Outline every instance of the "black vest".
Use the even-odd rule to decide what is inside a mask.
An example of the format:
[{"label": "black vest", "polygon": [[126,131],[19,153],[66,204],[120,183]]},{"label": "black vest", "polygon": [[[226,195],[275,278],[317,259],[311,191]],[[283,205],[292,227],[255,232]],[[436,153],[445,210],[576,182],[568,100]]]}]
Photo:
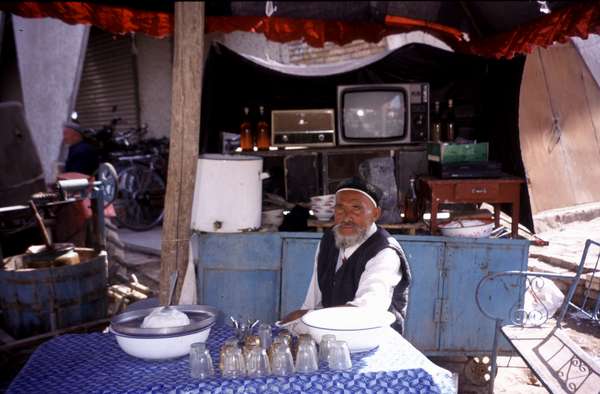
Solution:
[{"label": "black vest", "polygon": [[401,280],[394,289],[391,305],[388,310],[396,315],[396,322],[391,326],[402,334],[406,317],[406,313],[408,302],[408,292],[411,279],[410,269],[403,250],[389,243],[388,238],[390,234],[378,225],[377,231],[365,241],[359,247],[339,269],[335,271],[336,265],[340,251],[335,245],[334,235],[332,230],[325,232],[320,244],[319,253],[317,260],[317,270],[319,287],[322,294],[322,303],[323,307],[341,306],[354,299],[359,284],[360,278],[365,269],[367,262],[385,248],[391,248],[398,254],[400,261]]}]

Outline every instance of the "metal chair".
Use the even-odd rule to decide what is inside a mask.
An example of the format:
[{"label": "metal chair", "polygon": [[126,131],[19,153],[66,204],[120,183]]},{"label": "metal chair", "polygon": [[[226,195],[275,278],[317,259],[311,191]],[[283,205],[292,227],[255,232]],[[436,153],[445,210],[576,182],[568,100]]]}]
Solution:
[{"label": "metal chair", "polygon": [[[583,318],[591,320],[593,324],[600,324],[600,296],[595,303],[590,302],[591,285],[600,274],[598,270],[600,258],[600,243],[588,239],[586,243],[575,275],[522,271],[508,271],[489,274],[482,278],[477,287],[475,296],[477,305],[483,315],[495,321],[495,327],[491,358],[490,392],[493,393],[495,375],[497,374],[498,334],[501,332],[527,363],[547,389],[553,392],[582,392],[592,387],[600,388],[600,365],[564,334],[561,329],[564,319],[569,308],[575,309]],[[541,308],[525,310],[522,296],[508,312],[508,316],[499,316],[487,310],[482,304],[485,284],[499,280],[507,289],[517,286],[526,291],[530,291],[534,300]],[[551,317],[546,306],[537,294],[546,285],[543,278],[569,280],[571,282],[554,325],[548,321]],[[584,281],[586,285],[582,300],[578,306],[572,300],[584,272],[589,270]],[[586,267],[589,258],[592,268]],[[502,324],[507,319],[511,324]],[[490,299],[495,295],[487,295]]]}]

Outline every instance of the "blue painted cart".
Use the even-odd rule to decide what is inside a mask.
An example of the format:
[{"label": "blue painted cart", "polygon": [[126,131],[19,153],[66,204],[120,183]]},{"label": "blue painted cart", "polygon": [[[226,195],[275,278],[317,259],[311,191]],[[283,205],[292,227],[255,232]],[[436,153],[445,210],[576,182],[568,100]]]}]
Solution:
[{"label": "blue painted cart", "polygon": [[[495,324],[482,316],[475,302],[475,290],[480,279],[493,272],[527,269],[528,249],[529,242],[525,240],[453,238],[446,237],[394,235],[406,252],[413,274],[405,337],[416,347],[427,355],[449,355],[472,356],[490,353]],[[228,315],[260,319],[267,322],[275,321],[301,306],[311,277],[316,249],[322,233],[271,232],[267,233],[217,234],[195,233],[192,242],[197,273],[199,303],[214,305]],[[489,311],[502,311],[523,300],[524,286],[517,285],[502,299],[481,300]],[[510,351],[510,346],[505,342],[500,344],[500,349]]]}]

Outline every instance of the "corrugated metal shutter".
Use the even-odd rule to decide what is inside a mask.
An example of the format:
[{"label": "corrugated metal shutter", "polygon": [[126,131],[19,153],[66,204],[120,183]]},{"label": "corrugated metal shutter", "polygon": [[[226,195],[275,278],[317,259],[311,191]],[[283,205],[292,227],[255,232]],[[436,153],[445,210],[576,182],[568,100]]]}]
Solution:
[{"label": "corrugated metal shutter", "polygon": [[[132,37],[128,35],[124,36],[116,36],[93,27],[90,31],[88,46],[76,104],[76,111],[78,112],[81,125],[85,127],[97,128],[110,123],[111,119],[118,117],[122,119],[118,128],[139,127],[139,101],[137,83],[136,58],[132,49]],[[116,112],[112,111],[116,105]]]}]

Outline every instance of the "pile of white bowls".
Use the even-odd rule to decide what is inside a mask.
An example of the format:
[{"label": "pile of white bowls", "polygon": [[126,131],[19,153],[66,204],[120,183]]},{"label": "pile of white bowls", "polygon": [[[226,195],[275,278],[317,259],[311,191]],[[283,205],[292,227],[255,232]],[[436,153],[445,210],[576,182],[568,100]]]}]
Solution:
[{"label": "pile of white bowls", "polygon": [[326,195],[322,195],[316,196],[311,197],[311,209],[314,215],[318,220],[323,221],[329,221],[334,215],[335,198],[335,194],[330,194]]},{"label": "pile of white bowls", "polygon": [[301,318],[301,322],[308,328],[308,332],[317,343],[320,343],[322,336],[328,334],[335,335],[336,339],[346,341],[351,352],[362,352],[371,350],[379,346],[380,342],[385,336],[381,335],[383,330],[385,330],[395,321],[395,317],[392,313],[385,311],[378,311],[362,307],[348,307],[344,306],[319,309],[309,312]]},{"label": "pile of white bowls", "polygon": [[444,224],[440,224],[439,227],[442,235],[450,237],[488,238],[495,227],[494,221],[475,220],[456,220]]},{"label": "pile of white bowls", "polygon": [[279,209],[270,209],[262,211],[261,218],[261,223],[262,227],[270,231],[277,231],[278,227],[282,225],[284,218],[283,209],[277,208]]}]

